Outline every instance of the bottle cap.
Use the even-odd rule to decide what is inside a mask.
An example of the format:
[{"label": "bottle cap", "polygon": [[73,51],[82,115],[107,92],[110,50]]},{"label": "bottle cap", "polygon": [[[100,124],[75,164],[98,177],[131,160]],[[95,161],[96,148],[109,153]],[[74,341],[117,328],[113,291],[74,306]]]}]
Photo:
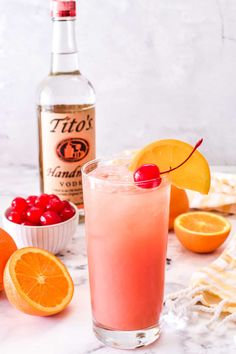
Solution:
[{"label": "bottle cap", "polygon": [[75,17],[76,15],[76,1],[74,0],[51,0],[51,17],[55,18],[70,17]]}]

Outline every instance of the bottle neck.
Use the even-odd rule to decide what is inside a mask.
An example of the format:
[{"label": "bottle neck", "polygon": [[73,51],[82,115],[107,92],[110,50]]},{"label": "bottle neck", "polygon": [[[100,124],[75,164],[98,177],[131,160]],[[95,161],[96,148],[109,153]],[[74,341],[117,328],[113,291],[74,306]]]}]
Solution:
[{"label": "bottle neck", "polygon": [[68,74],[72,74],[79,73],[78,62],[78,56],[77,47],[76,43],[75,18],[63,19],[53,19],[53,38],[52,43],[51,66],[51,75]]}]

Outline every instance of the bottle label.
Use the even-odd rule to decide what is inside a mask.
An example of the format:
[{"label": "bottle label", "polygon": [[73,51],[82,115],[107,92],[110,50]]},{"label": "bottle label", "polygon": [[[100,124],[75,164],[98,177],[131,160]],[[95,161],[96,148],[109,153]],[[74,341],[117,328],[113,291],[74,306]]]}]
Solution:
[{"label": "bottle label", "polygon": [[95,107],[87,109],[81,110],[77,112],[67,113],[41,112],[41,166],[43,177],[43,189],[44,193],[52,194],[56,194],[62,199],[73,202],[77,207],[82,208],[83,204],[82,183],[81,168],[86,162],[95,158]]}]

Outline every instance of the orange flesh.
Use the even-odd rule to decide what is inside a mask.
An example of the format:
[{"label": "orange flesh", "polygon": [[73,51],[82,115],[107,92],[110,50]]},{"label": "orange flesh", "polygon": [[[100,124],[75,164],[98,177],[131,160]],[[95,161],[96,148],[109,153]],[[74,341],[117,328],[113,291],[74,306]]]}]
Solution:
[{"label": "orange flesh", "polygon": [[194,232],[209,233],[214,233],[222,231],[225,227],[225,223],[221,220],[213,216],[209,215],[194,215],[194,217],[191,213],[190,215],[183,216],[180,224],[181,225],[187,229]]},{"label": "orange flesh", "polygon": [[45,307],[53,307],[59,305],[66,297],[69,291],[69,286],[68,282],[63,273],[61,268],[57,264],[47,257],[39,253],[30,252],[22,255],[20,259],[17,260],[15,267],[15,275],[20,287],[25,294],[33,301]]}]

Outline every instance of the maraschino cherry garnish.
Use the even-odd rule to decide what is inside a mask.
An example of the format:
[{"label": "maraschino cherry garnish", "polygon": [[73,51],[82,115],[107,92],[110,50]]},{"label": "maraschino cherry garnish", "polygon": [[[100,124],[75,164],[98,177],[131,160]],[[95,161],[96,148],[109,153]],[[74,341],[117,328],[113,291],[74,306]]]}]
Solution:
[{"label": "maraschino cherry garnish", "polygon": [[158,187],[161,183],[160,171],[157,165],[153,164],[144,164],[135,171],[134,176],[134,181],[139,184],[138,185],[139,187],[144,188],[151,188]]},{"label": "maraschino cherry garnish", "polygon": [[134,182],[138,184],[139,187],[144,188],[153,188],[157,187],[161,184],[162,180],[161,175],[169,173],[177,169],[186,163],[191,157],[197,148],[202,144],[203,140],[204,139],[200,139],[194,147],[193,149],[186,159],[177,166],[173,167],[174,168],[170,167],[170,169],[165,171],[160,171],[158,166],[154,164],[144,164],[137,169],[134,173]]}]

